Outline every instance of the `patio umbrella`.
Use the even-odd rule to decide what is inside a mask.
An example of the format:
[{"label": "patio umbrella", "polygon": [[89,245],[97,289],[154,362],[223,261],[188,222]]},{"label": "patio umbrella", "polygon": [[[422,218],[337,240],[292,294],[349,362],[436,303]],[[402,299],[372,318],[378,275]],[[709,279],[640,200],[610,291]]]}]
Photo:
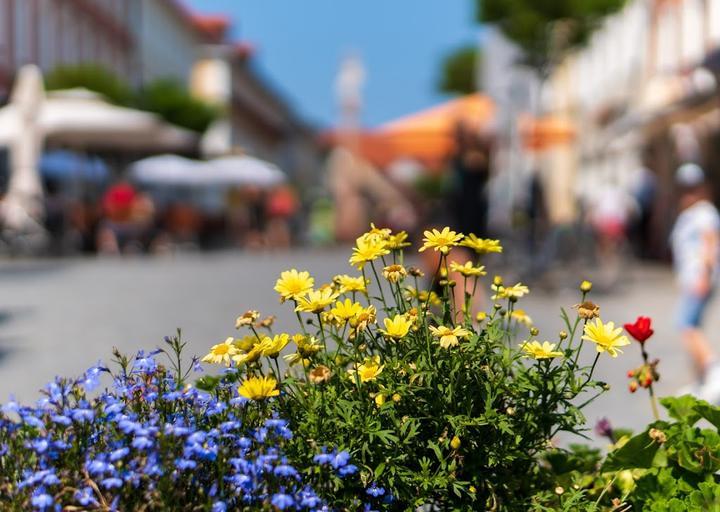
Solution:
[{"label": "patio umbrella", "polygon": [[135,162],[130,167],[130,176],[133,181],[149,185],[163,185],[200,186],[209,184],[209,167],[207,163],[171,154],[166,154],[146,158]]},{"label": "patio umbrella", "polygon": [[96,150],[171,151],[183,151],[194,148],[198,139],[196,134],[163,121],[157,116],[151,113],[110,104],[98,94],[82,88],[49,92],[39,116],[38,122],[49,143],[79,147],[89,150]]},{"label": "patio umbrella", "polygon": [[223,184],[240,186],[243,185],[253,185],[261,187],[272,187],[284,183],[287,178],[284,172],[275,165],[260,159],[246,155],[236,155],[217,158],[209,161],[208,163],[212,170],[213,179]]},{"label": "patio umbrella", "polygon": [[59,180],[82,180],[96,182],[100,182],[108,178],[109,174],[109,170],[107,166],[100,158],[89,156],[66,150],[54,150],[43,154],[40,163],[40,172],[42,176]]}]

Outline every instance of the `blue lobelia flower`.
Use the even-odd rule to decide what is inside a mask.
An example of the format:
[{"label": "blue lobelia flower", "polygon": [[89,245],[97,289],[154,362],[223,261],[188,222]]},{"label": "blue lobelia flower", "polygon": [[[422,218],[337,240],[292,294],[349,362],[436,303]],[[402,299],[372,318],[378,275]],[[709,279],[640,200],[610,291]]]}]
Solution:
[{"label": "blue lobelia flower", "polygon": [[271,504],[280,510],[284,510],[290,507],[294,507],[295,502],[292,496],[283,492],[274,494],[271,500]]}]

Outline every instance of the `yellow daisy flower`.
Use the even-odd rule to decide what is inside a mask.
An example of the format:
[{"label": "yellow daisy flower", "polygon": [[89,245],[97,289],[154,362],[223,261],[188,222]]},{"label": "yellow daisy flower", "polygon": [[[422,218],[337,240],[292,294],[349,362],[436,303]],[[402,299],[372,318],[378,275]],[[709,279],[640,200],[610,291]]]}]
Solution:
[{"label": "yellow daisy flower", "polygon": [[290,339],[289,334],[280,334],[272,337],[272,338],[266,336],[258,347],[264,357],[277,358],[284,347],[289,343]]},{"label": "yellow daisy flower", "polygon": [[281,302],[288,300],[296,300],[310,291],[311,291],[314,285],[314,280],[307,271],[298,272],[295,268],[287,271],[282,272],[280,277],[276,282],[274,289],[279,293]]},{"label": "yellow daisy flower", "polygon": [[532,326],[532,319],[523,309],[517,309],[512,312],[511,317],[520,323],[528,327]]},{"label": "yellow daisy flower", "polygon": [[448,254],[452,247],[457,246],[460,241],[463,237],[463,235],[452,230],[448,227],[444,227],[442,231],[435,229],[425,231],[423,240],[424,244],[418,251],[422,252],[429,248],[431,248],[444,254]]},{"label": "yellow daisy flower", "polygon": [[529,288],[521,283],[518,283],[512,286],[506,287],[501,284],[500,285],[494,284],[491,286],[492,290],[496,292],[491,298],[494,300],[505,299],[510,298],[514,299],[518,299],[529,293]]},{"label": "yellow daisy flower", "polygon": [[262,355],[262,341],[256,345],[252,349],[246,352],[237,353],[236,355],[232,356],[232,360],[239,366],[245,364],[250,364],[255,362],[259,360]]},{"label": "yellow daisy flower", "polygon": [[354,303],[349,299],[345,299],[345,302],[337,301],[334,308],[329,311],[334,317],[342,323],[346,322],[353,318],[363,310],[362,305],[356,302]]},{"label": "yellow daisy flower", "polygon": [[407,335],[412,326],[412,321],[408,319],[406,315],[395,315],[393,319],[387,318],[384,319],[384,323],[385,329],[378,329],[386,338],[390,338],[395,340],[399,340]]},{"label": "yellow daisy flower", "polygon": [[457,272],[466,277],[475,276],[483,276],[487,273],[484,266],[475,267],[471,261],[467,261],[467,263],[461,264],[454,262],[450,262],[450,270],[453,272]]},{"label": "yellow daisy flower", "polygon": [[367,359],[363,364],[358,366],[357,369],[349,369],[348,372],[351,376],[357,373],[362,383],[368,382],[374,380],[380,375],[384,368],[384,365],[380,365],[380,356],[375,356],[371,359]]},{"label": "yellow daisy flower", "polygon": [[239,394],[244,397],[256,401],[279,395],[279,391],[277,388],[277,381],[271,377],[251,377],[242,382],[242,383],[238,390]]},{"label": "yellow daisy flower", "polygon": [[223,342],[212,346],[209,353],[201,359],[204,362],[219,364],[225,364],[229,366],[230,362],[232,356],[238,353],[238,350],[233,343],[235,338],[229,337]]},{"label": "yellow daisy flower", "polygon": [[369,305],[368,307],[363,309],[357,313],[354,317],[350,319],[350,325],[354,328],[357,333],[363,330],[370,324],[374,324],[376,320],[377,311],[374,305]]},{"label": "yellow daisy flower", "polygon": [[340,293],[353,292],[360,292],[365,293],[367,288],[368,281],[361,276],[356,277],[352,277],[348,275],[337,275],[332,280],[338,285]]},{"label": "yellow daisy flower", "polygon": [[623,333],[623,328],[615,328],[614,322],[609,322],[604,324],[600,318],[595,318],[593,322],[589,322],[585,325],[583,339],[595,343],[598,352],[606,352],[613,357],[617,357],[618,354],[623,352],[617,348],[631,344],[629,340]]},{"label": "yellow daisy flower", "polygon": [[366,263],[372,261],[385,255],[389,254],[385,241],[375,237],[361,237],[356,240],[356,245],[353,249],[353,253],[349,260],[350,264],[357,267],[359,270],[363,268]]},{"label": "yellow daisy flower", "polygon": [[519,346],[526,356],[533,358],[537,360],[544,359],[549,359],[557,357],[561,357],[563,353],[559,351],[554,351],[555,344],[544,341],[542,344],[536,340],[532,341],[525,341]]},{"label": "yellow daisy flower", "polygon": [[399,250],[403,248],[411,245],[407,240],[408,236],[407,232],[403,231],[397,233],[389,236],[386,242],[386,247],[391,250]]},{"label": "yellow daisy flower", "polygon": [[329,288],[322,290],[309,291],[306,295],[297,299],[297,304],[296,311],[300,312],[319,313],[322,311],[334,301],[337,296],[335,292]]},{"label": "yellow daisy flower", "polygon": [[440,339],[440,346],[445,349],[456,346],[459,344],[458,338],[465,338],[471,334],[469,331],[459,326],[452,328],[444,326],[428,326],[433,336]]},{"label": "yellow daisy flower", "polygon": [[473,234],[468,234],[460,244],[473,250],[478,254],[501,253],[503,250],[499,240],[489,239],[481,239]]},{"label": "yellow daisy flower", "polygon": [[242,338],[234,338],[233,344],[239,351],[243,352],[247,352],[251,350],[255,345],[259,344],[261,340],[257,339],[259,338],[253,334],[246,336]]}]

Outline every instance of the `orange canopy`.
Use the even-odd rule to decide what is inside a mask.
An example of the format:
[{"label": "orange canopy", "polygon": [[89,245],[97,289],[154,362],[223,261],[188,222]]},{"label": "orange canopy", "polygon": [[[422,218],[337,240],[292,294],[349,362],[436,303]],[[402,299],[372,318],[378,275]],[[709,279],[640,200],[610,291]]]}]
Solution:
[{"label": "orange canopy", "polygon": [[403,117],[380,126],[374,131],[374,135],[384,140],[396,158],[407,157],[416,159],[430,167],[439,167],[453,150],[455,129],[459,122],[478,129],[487,126],[493,117],[494,107],[493,102],[486,96],[479,94],[474,94],[455,99],[434,107]]},{"label": "orange canopy", "polygon": [[563,117],[549,115],[544,117],[536,118],[528,116],[520,118],[519,125],[524,147],[533,151],[542,151],[558,144],[568,143],[574,139],[575,135],[575,129],[573,123],[568,119]]}]

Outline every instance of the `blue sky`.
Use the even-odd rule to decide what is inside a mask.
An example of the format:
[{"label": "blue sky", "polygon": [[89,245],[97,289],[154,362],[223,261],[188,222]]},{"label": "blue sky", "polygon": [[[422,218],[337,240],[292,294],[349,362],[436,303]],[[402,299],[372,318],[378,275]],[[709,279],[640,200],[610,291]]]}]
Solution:
[{"label": "blue sky", "polygon": [[197,11],[229,14],[234,21],[232,38],[250,41],[256,46],[256,65],[308,120],[325,126],[334,124],[337,118],[333,88],[333,80],[342,56],[350,52],[358,53],[364,61],[367,77],[364,91],[365,103],[362,123],[372,126],[442,101],[444,97],[435,91],[440,62],[443,55],[457,46],[478,41],[479,27],[473,23],[473,0],[185,0],[186,4]]}]

